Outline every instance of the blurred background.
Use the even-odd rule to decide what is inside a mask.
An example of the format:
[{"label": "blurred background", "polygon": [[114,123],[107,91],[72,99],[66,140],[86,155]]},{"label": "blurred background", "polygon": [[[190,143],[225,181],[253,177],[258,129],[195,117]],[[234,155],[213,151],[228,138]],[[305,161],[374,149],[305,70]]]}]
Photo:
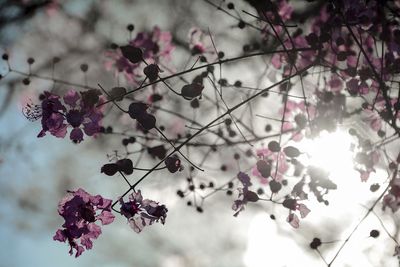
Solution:
[{"label": "blurred background", "polygon": [[[243,45],[256,43],[260,38],[258,31],[238,29],[238,21],[227,15],[205,1],[175,0],[123,0],[7,1],[0,1],[0,50],[9,55],[11,68],[26,73],[33,73],[50,79],[39,79],[32,77],[29,85],[23,85],[24,76],[14,72],[0,79],[0,267],[41,266],[178,267],[182,266],[207,267],[304,266],[325,266],[317,252],[308,248],[314,236],[329,241],[341,240],[367,211],[363,206],[371,203],[375,195],[369,189],[372,182],[385,180],[387,176],[385,169],[378,170],[368,183],[361,184],[357,176],[354,182],[344,182],[344,191],[333,193],[330,197],[339,201],[327,207],[317,204],[309,206],[312,211],[297,230],[285,222],[288,213],[267,204],[250,205],[237,217],[233,217],[232,204],[237,192],[230,196],[223,193],[214,195],[205,201],[203,214],[198,212],[177,196],[176,191],[186,186],[187,168],[179,174],[155,173],[141,185],[145,196],[165,204],[169,210],[166,225],[156,224],[136,235],[123,218],[117,217],[114,223],[102,228],[103,233],[94,243],[94,247],[77,259],[68,255],[68,245],[53,241],[52,237],[63,220],[57,213],[57,203],[67,190],[81,187],[91,193],[114,199],[127,189],[121,177],[109,177],[99,173],[101,167],[115,150],[123,151],[120,137],[111,135],[85,139],[79,146],[67,139],[59,139],[49,135],[40,139],[36,137],[41,128],[40,122],[29,122],[23,114],[21,109],[31,100],[35,102],[39,94],[52,88],[63,92],[74,87],[55,82],[54,79],[95,87],[99,83],[107,87],[116,86],[120,81],[112,71],[105,70],[106,55],[111,43],[124,44],[131,38],[125,26],[131,23],[135,26],[134,32],[149,31],[155,26],[172,33],[175,48],[171,65],[176,70],[182,70],[190,57],[188,35],[191,28],[196,27],[212,32],[217,46],[224,50],[226,58],[241,55]],[[398,260],[393,256],[394,246],[384,232],[377,217],[370,214],[336,262],[336,266],[398,266]],[[244,84],[266,86],[274,81],[274,74],[262,75],[268,67],[263,59],[256,59],[224,68],[224,77],[233,83],[238,76]],[[232,154],[240,148],[228,148],[210,156],[213,160],[203,166],[207,171],[199,175],[201,179],[221,184],[234,177],[238,170]],[[398,233],[398,221],[392,214],[382,213],[380,217],[391,233]],[[127,128],[126,117],[110,117],[108,123],[117,129]],[[335,242],[320,249],[323,255],[330,259],[340,243]],[[233,1],[238,11],[242,9],[255,13],[254,9],[244,1]],[[258,109],[278,110],[278,104],[273,100],[266,104],[258,105]],[[303,1],[293,1],[300,11],[315,7]],[[371,229],[382,231],[378,242],[368,236]],[[176,102],[171,109],[188,114],[192,112]],[[254,121],[255,128],[265,129],[265,121],[257,117]],[[194,159],[202,158],[207,152],[200,149],[190,156]],[[246,94],[227,95],[230,101],[240,101]],[[198,114],[197,120],[202,123],[209,121],[208,114]],[[0,74],[7,74],[7,62],[1,61]],[[79,68],[82,63],[88,64],[89,70],[85,76]],[[177,132],[185,125],[174,125],[168,133]],[[142,165],[150,168],[156,161],[148,159]],[[36,62],[30,67],[25,61],[32,56]],[[239,163],[244,170],[249,167],[245,159]],[[219,171],[222,162],[228,167],[226,172]],[[225,1],[214,1],[215,5],[227,6]],[[53,69],[53,57],[61,59]],[[393,150],[398,149],[400,143],[393,143]],[[269,219],[272,213],[276,216],[276,220]],[[238,17],[247,16],[241,12]],[[244,117],[243,121],[252,119]]]}]

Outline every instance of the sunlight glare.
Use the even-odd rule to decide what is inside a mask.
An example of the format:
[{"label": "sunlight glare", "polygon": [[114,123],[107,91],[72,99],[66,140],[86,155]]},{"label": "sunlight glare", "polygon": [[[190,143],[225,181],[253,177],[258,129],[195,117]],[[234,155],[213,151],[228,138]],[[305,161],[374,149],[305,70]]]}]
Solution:
[{"label": "sunlight glare", "polygon": [[319,136],[314,139],[307,139],[303,141],[304,150],[308,156],[307,163],[308,166],[312,165],[323,169],[329,172],[331,179],[336,181],[347,177],[354,174],[353,163],[353,151],[351,151],[352,141],[352,136],[343,130],[338,130],[331,133],[325,131],[321,132]]},{"label": "sunlight glare", "polygon": [[[293,240],[291,234],[294,230],[285,221],[287,214],[285,210],[275,209],[270,210],[278,218],[273,221],[263,214],[255,217],[250,226],[248,238],[248,246],[244,258],[245,265],[249,267],[266,266],[266,262],[278,267],[284,257],[286,266],[298,266],[298,262],[308,262],[303,266],[321,266],[321,258],[311,258],[303,251],[309,247],[302,247],[314,236],[313,229],[327,222],[353,221],[360,215],[354,211],[362,211],[359,204],[371,199],[368,184],[362,183],[359,172],[354,169],[353,158],[357,152],[355,146],[356,140],[345,129],[339,129],[334,132],[323,131],[316,137],[312,139],[305,138],[300,142],[288,144],[299,148],[303,153],[299,159],[305,166],[315,166],[329,172],[329,179],[337,185],[337,189],[330,191],[325,198],[331,204],[327,206],[315,200],[311,193],[307,206],[311,210],[310,215],[301,222],[300,227],[306,234],[308,239]],[[351,266],[370,266],[357,246],[353,248],[347,248],[347,253],[338,260],[338,265],[345,262]],[[338,225],[338,229],[346,229],[346,224]],[[364,242],[365,236],[361,235],[360,242]],[[284,253],[290,251],[290,258]],[[381,175],[381,170],[377,170],[377,175]],[[282,236],[282,232],[286,232],[287,236]],[[278,250],[282,253],[274,253]],[[359,263],[362,257],[363,262]],[[271,253],[266,254],[269,250]]]}]

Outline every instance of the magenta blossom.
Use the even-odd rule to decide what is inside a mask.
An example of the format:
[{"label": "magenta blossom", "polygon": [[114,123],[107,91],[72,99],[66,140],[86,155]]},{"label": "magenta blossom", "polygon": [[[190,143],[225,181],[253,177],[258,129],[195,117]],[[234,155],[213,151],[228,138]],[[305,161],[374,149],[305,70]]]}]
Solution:
[{"label": "magenta blossom", "polygon": [[[268,178],[270,177],[278,182],[282,181],[284,176],[289,169],[289,164],[287,163],[286,156],[282,153],[275,153],[271,151],[267,148],[261,148],[256,150],[256,154],[260,159],[264,161],[269,165],[271,170],[267,178],[260,171],[256,164],[252,169],[252,175],[253,175],[259,178],[262,184],[268,184]],[[276,168],[276,164],[278,164],[277,170]]]},{"label": "magenta blossom", "polygon": [[287,200],[286,198],[282,204],[283,206],[289,209],[289,214],[287,218],[287,221],[292,227],[297,228],[299,227],[299,223],[300,221],[298,217],[295,212],[298,211],[300,214],[301,218],[304,218],[309,214],[310,210],[305,204],[297,203],[299,202],[295,199],[288,198]]},{"label": "magenta blossom", "polygon": [[[155,26],[151,32],[141,32],[137,34],[135,38],[129,42],[129,45],[141,49],[143,53],[143,59],[149,64],[154,63],[158,65],[162,64],[162,65],[170,61],[172,52],[175,48],[172,42],[172,36],[170,32],[165,31],[161,31],[159,27]],[[143,69],[146,65],[143,61],[135,64],[131,62],[123,56],[121,51],[118,47],[116,50],[110,51],[105,55],[110,59],[106,61],[105,66],[107,70],[115,69],[115,74],[123,73],[128,81],[134,84],[138,84],[139,79],[144,78]]]},{"label": "magenta blossom", "polygon": [[140,189],[138,191],[131,194],[128,202],[124,202],[122,198],[120,200],[121,207],[120,208],[121,214],[127,218],[129,223],[131,227],[136,233],[140,233],[146,225],[151,225],[155,222],[160,222],[164,225],[166,219],[168,210],[165,205],[161,205],[157,202],[147,199],[143,199]]},{"label": "magenta blossom", "polygon": [[106,199],[99,195],[93,196],[82,189],[78,189],[77,191],[68,191],[67,195],[61,200],[58,206],[58,214],[63,217],[65,221],[62,229],[58,229],[53,239],[62,242],[68,241],[70,248],[69,254],[72,255],[75,249],[75,258],[81,255],[85,249],[91,249],[93,245],[92,240],[97,239],[101,232],[101,227],[95,223],[99,220],[103,226],[112,223],[114,219],[114,216],[111,212],[111,205],[112,201],[110,199]]},{"label": "magenta blossom", "polygon": [[89,136],[92,136],[100,132],[101,120],[103,117],[103,112],[101,107],[95,106],[102,103],[104,99],[98,96],[101,94],[96,90],[90,90],[85,92],[79,93],[73,90],[69,90],[63,97],[63,104],[61,101],[60,97],[47,91],[42,95],[42,101],[41,105],[42,117],[41,121],[42,125],[42,129],[38,136],[38,137],[42,137],[46,135],[46,132],[50,132],[54,136],[61,138],[66,137],[68,125],[73,128],[70,134],[70,139],[76,143],[83,141],[84,133]]},{"label": "magenta blossom", "polygon": [[391,186],[387,194],[384,196],[383,201],[383,209],[385,209],[387,207],[389,207],[392,211],[394,213],[399,209],[400,205],[400,178],[396,178],[391,182]]},{"label": "magenta blossom", "polygon": [[188,35],[189,43],[189,47],[191,51],[192,55],[202,55],[207,58],[208,61],[212,61],[216,59],[216,54],[215,49],[213,46],[212,41],[210,35],[206,33],[202,30],[198,28],[194,27],[192,28],[191,28]]},{"label": "magenta blossom", "polygon": [[307,101],[307,106],[305,101],[296,102],[288,99],[286,104],[285,109],[281,108],[279,111],[280,114],[283,114],[284,109],[285,114],[285,118],[286,122],[284,122],[283,127],[283,131],[294,131],[291,135],[291,139],[297,142],[302,140],[304,136],[305,129],[308,123],[308,118],[310,121],[315,118],[316,114],[316,106],[308,102]]},{"label": "magenta blossom", "polygon": [[239,172],[237,176],[238,179],[241,183],[243,187],[238,188],[239,194],[238,199],[234,201],[234,205],[233,203],[232,208],[235,212],[236,211],[234,215],[236,217],[240,212],[244,210],[248,202],[257,202],[259,199],[258,195],[254,192],[249,190],[248,187],[250,187],[252,184],[250,180],[250,178],[246,173],[240,172]]}]

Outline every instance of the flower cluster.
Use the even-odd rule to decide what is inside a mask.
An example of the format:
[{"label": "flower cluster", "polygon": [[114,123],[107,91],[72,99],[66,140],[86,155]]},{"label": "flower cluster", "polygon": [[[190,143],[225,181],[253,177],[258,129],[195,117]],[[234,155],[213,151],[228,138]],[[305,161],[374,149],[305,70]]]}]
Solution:
[{"label": "flower cluster", "polygon": [[143,69],[145,65],[144,62],[148,63],[153,63],[158,64],[170,61],[172,52],[175,48],[172,43],[172,37],[170,32],[162,31],[156,25],[151,32],[139,32],[134,39],[130,41],[128,46],[142,49],[142,58],[143,62],[134,63],[130,61],[125,57],[123,55],[120,48],[110,51],[108,51],[106,55],[108,59],[105,64],[105,65],[108,70],[115,69],[116,75],[122,72],[129,83],[138,84],[139,79],[143,78]]},{"label": "flower cluster", "polygon": [[278,182],[282,181],[285,174],[288,170],[289,166],[284,153],[277,153],[280,149],[277,151],[273,151],[269,148],[262,148],[256,150],[256,155],[261,159],[257,163],[252,169],[252,175],[253,175],[259,178],[261,183],[266,184],[268,183],[268,178],[272,178],[274,180]]},{"label": "flower cluster", "polygon": [[[381,23],[386,20],[384,12],[377,12],[383,9],[381,1],[353,1],[348,0],[338,3],[332,3],[324,5],[319,15],[312,20],[310,31],[305,33],[300,28],[291,35],[283,34],[282,43],[286,49],[297,49],[312,48],[310,50],[287,53],[287,52],[276,53],[272,57],[272,65],[277,69],[283,68],[283,75],[289,75],[293,70],[294,65],[298,70],[310,64],[314,63],[331,69],[331,74],[324,74],[324,90],[340,96],[346,91],[347,95],[367,97],[372,100],[375,104],[363,109],[364,121],[370,125],[372,129],[378,132],[382,127],[381,119],[387,122],[399,120],[399,106],[397,96],[389,95],[390,88],[386,85],[393,80],[399,71],[400,53],[400,30],[396,23]],[[291,18],[292,10],[285,1],[279,1],[265,10],[260,7],[258,11],[270,30],[268,23],[275,24],[275,29],[277,33],[281,33],[283,23]],[[383,54],[375,53],[377,41],[381,42],[380,49]],[[272,32],[268,32],[268,36],[277,36]]]},{"label": "flower cluster", "polygon": [[238,188],[239,194],[238,199],[234,201],[234,205],[233,203],[232,208],[235,212],[234,216],[237,216],[240,212],[244,210],[247,203],[250,202],[257,202],[259,199],[258,195],[254,192],[248,189],[252,184],[250,180],[250,178],[246,173],[240,172],[239,172],[237,176],[238,179],[241,183],[243,187]]},{"label": "flower cluster", "polygon": [[129,223],[131,227],[136,233],[140,233],[146,225],[151,225],[155,222],[160,222],[164,224],[166,219],[168,210],[165,206],[158,203],[152,200],[147,199],[143,199],[140,189],[136,192],[132,193],[129,197],[129,201],[124,202],[122,198],[120,200],[120,210],[121,214],[127,218]]},{"label": "flower cluster", "polygon": [[391,182],[391,186],[389,192],[384,196],[383,201],[383,209],[385,209],[387,207],[389,207],[392,211],[394,213],[399,209],[400,205],[400,178],[396,178]]},{"label": "flower cluster", "polygon": [[288,99],[286,103],[285,109],[282,108],[278,113],[283,114],[283,109],[285,114],[285,121],[282,128],[283,131],[293,131],[291,139],[294,141],[300,141],[304,138],[303,130],[307,127],[308,120],[313,120],[316,115],[316,107],[304,101],[297,102],[292,100]]},{"label": "flower cluster", "polygon": [[287,221],[292,227],[297,228],[299,227],[299,223],[300,221],[298,217],[295,212],[298,211],[300,214],[301,218],[305,218],[308,214],[310,211],[305,204],[299,203],[296,199],[288,198],[286,199],[285,199],[282,205],[288,209],[289,209],[289,214],[287,218]]},{"label": "flower cluster", "polygon": [[69,191],[67,195],[61,200],[58,206],[58,214],[63,217],[65,221],[62,229],[58,229],[53,239],[61,242],[65,242],[67,241],[70,246],[70,255],[72,255],[75,249],[75,257],[80,256],[86,248],[87,250],[92,248],[93,244],[93,239],[97,239],[101,233],[101,227],[95,223],[99,220],[103,226],[112,223],[114,219],[114,216],[111,212],[111,199],[106,199],[99,195],[93,196],[82,189],[78,189],[77,191]]},{"label": "flower cluster", "polygon": [[286,0],[279,0],[277,1],[266,1],[262,4],[259,4],[258,12],[262,19],[263,25],[264,23],[264,28],[262,32],[264,38],[268,40],[268,37],[272,35],[269,24],[274,25],[276,33],[282,33],[283,29],[283,24],[289,20],[292,16],[294,10],[293,6],[289,4]]},{"label": "flower cluster", "polygon": [[93,136],[100,132],[100,125],[103,114],[102,108],[97,107],[97,105],[102,103],[103,99],[98,90],[90,90],[79,93],[73,90],[69,90],[62,98],[64,103],[62,103],[60,96],[54,94],[46,91],[40,97],[41,101],[41,119],[42,129],[38,135],[39,138],[45,136],[47,132],[59,138],[63,138],[66,137],[68,125],[73,128],[70,133],[70,139],[77,144],[83,141],[84,133],[89,136]]},{"label": "flower cluster", "polygon": [[202,30],[194,27],[190,29],[188,36],[189,42],[189,47],[191,51],[192,55],[203,55],[209,61],[211,61],[215,59],[215,50],[212,43],[211,38],[212,37],[208,35]]}]

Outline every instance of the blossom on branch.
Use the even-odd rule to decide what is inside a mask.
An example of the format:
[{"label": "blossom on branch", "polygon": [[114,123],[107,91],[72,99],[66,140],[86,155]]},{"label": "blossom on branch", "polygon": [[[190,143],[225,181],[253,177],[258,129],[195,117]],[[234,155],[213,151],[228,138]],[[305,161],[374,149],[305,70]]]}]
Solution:
[{"label": "blossom on branch", "polygon": [[145,226],[151,225],[156,222],[160,222],[164,225],[166,219],[168,210],[165,205],[161,205],[157,202],[152,200],[147,199],[143,199],[140,189],[136,192],[132,193],[129,197],[129,201],[125,202],[122,198],[119,201],[121,206],[120,208],[121,214],[127,218],[130,225],[133,230],[137,233],[141,232]]},{"label": "blossom on branch", "polygon": [[66,137],[68,125],[73,128],[70,134],[70,139],[76,143],[80,143],[83,139],[84,133],[88,136],[93,136],[100,132],[101,120],[103,117],[103,108],[96,106],[104,101],[98,90],[90,90],[79,93],[73,90],[69,90],[63,97],[63,102],[62,104],[60,96],[54,94],[46,91],[41,95],[41,113],[42,111],[41,119],[42,129],[38,135],[38,137],[42,137],[46,135],[46,132],[50,132],[54,136],[62,138]]},{"label": "blossom on branch", "polygon": [[61,200],[58,206],[58,214],[64,218],[64,222],[61,229],[58,229],[53,238],[54,240],[62,242],[67,242],[70,246],[69,254],[72,255],[75,249],[75,257],[81,256],[85,249],[91,249],[93,245],[93,239],[97,239],[101,233],[101,227],[96,222],[100,221],[102,225],[106,225],[112,223],[115,217],[111,211],[111,199],[106,199],[99,195],[92,196],[81,188],[76,191],[68,191],[67,195]]},{"label": "blossom on branch", "polygon": [[[155,26],[152,31],[146,32],[139,32],[134,39],[130,40],[127,46],[121,47],[106,53],[108,60],[104,63],[107,70],[115,69],[115,74],[123,73],[127,81],[133,84],[137,85],[140,79],[144,78],[143,71],[146,65],[144,62],[151,64],[158,64],[158,65],[169,62],[171,59],[171,55],[175,47],[172,43],[172,36],[170,32],[166,31],[162,31],[159,27]],[[141,50],[141,62],[140,60],[134,63],[127,58],[123,54],[122,48],[133,48]]]}]

